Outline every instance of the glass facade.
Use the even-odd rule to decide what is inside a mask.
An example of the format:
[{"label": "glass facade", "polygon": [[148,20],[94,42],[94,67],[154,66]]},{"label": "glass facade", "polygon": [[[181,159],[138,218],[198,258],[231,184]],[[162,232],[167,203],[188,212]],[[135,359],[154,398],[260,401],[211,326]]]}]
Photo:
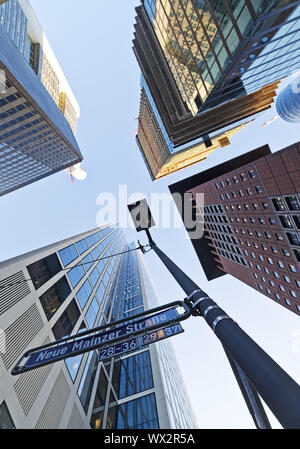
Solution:
[{"label": "glass facade", "polygon": [[0,23],[5,29],[14,43],[21,53],[25,56],[27,47],[27,34],[28,22],[17,0],[10,0],[0,5]]},{"label": "glass facade", "polygon": [[[194,115],[207,108],[244,94],[252,92],[291,73],[293,69],[299,68],[299,28],[300,16],[299,9],[293,12],[295,5],[284,5],[279,1],[268,2],[261,0],[234,0],[230,1],[218,0],[144,0],[143,4],[151,21],[159,42],[177,85],[183,100]],[[282,21],[288,17],[286,22],[282,27]],[[287,17],[292,11],[294,16]]]},{"label": "glass facade", "polygon": [[[108,357],[100,360],[99,355],[108,348],[86,352],[50,365],[42,378],[38,376],[39,387],[32,380],[33,371],[28,377],[28,383],[18,389],[19,379],[16,380],[15,389],[16,399],[24,409],[25,417],[21,423],[18,416],[17,428],[27,425],[26,419],[40,391],[41,397],[37,400],[51,404],[55,411],[53,415],[44,407],[39,418],[34,415],[43,428],[66,428],[121,429],[150,429],[167,428],[186,429],[195,427],[192,415],[176,365],[167,366],[172,359],[172,348],[155,343],[142,346],[127,347],[128,351],[114,357],[108,353]],[[40,345],[74,335],[75,342],[85,331],[108,325],[113,329],[117,320],[125,319],[126,323],[136,315],[155,305],[152,300],[153,292],[151,281],[143,265],[143,257],[134,243],[128,245],[120,229],[113,226],[88,232],[24,256],[24,271],[31,276],[34,285],[29,292],[32,305],[29,310],[40,309],[36,322],[30,317],[28,332],[39,325],[40,338],[36,335],[35,343]],[[9,412],[14,412],[15,402],[9,403],[7,411],[4,403],[0,406],[0,427],[5,428],[15,425],[9,420]],[[24,310],[20,309],[22,320],[22,336],[24,332]],[[30,421],[29,428],[38,428],[36,421]],[[55,419],[55,423],[45,422],[43,417]],[[59,413],[65,414],[63,421],[55,416]],[[167,361],[160,362],[160,350]],[[19,339],[15,339],[18,350]],[[33,394],[29,404],[27,398]],[[170,354],[163,354],[166,349]],[[18,356],[17,352],[11,358]]]}]

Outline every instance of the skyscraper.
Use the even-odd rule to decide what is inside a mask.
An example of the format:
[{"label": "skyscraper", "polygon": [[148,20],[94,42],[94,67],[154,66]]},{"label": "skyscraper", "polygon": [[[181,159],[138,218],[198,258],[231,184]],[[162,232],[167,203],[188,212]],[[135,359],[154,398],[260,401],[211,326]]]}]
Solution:
[{"label": "skyscraper", "polygon": [[[193,0],[181,1],[143,0],[141,6],[137,8],[137,20],[135,28],[134,51],[142,72],[148,91],[142,86],[141,117],[143,117],[145,95],[149,97],[149,92],[156,106],[151,111],[151,115],[158,115],[169,139],[176,148],[201,138],[208,148],[212,147],[210,135],[217,132],[222,133],[224,128],[250,118],[271,107],[280,80],[299,68],[300,58],[298,45],[300,14],[299,2],[276,1],[272,2],[254,1],[242,1],[228,2],[224,0],[211,1]],[[152,130],[146,133],[147,124],[140,120],[138,143],[148,160],[157,156],[149,143]],[[143,139],[142,134],[147,135],[147,139]]]},{"label": "skyscraper", "polygon": [[[226,274],[230,274],[262,293],[279,304],[300,315],[300,183],[300,142],[273,154],[267,145],[250,152],[170,186],[171,193],[190,193],[196,212],[200,208],[204,214],[204,238],[191,240],[208,280],[213,280]],[[197,193],[204,193],[204,210],[197,197]],[[177,204],[180,210],[182,209],[179,198]]]},{"label": "skyscraper", "polygon": [[39,78],[46,89],[66,118],[75,134],[77,121],[80,115],[80,109],[77,101],[49,43],[28,0],[7,0],[0,8],[0,23],[5,28],[11,39],[25,59]]},{"label": "skyscraper", "polygon": [[[33,58],[26,60],[26,48],[28,48],[28,33],[33,33],[35,21],[29,23],[24,11],[16,0],[9,0],[0,6],[0,161],[0,196],[4,195],[59,171],[80,163],[83,158],[70,125],[56,104],[39,77],[44,77],[43,70],[39,74],[41,58],[39,63],[34,63],[33,51],[29,52]],[[30,5],[26,0],[19,0],[23,6]],[[37,42],[35,49],[41,54],[41,47]],[[41,30],[41,38],[46,46],[46,41]],[[65,107],[65,114],[69,114],[70,107]],[[76,125],[70,114],[69,120]],[[32,10],[26,11],[27,15]]]},{"label": "skyscraper", "polygon": [[193,414],[187,398],[170,342],[163,341],[113,359],[98,362],[98,351],[87,353],[13,377],[10,372],[22,353],[28,349],[123,318],[130,317],[156,305],[155,291],[141,255],[134,244],[128,245],[121,231],[114,226],[90,231],[7,261],[0,263],[0,328],[4,332],[5,340],[0,357],[0,428],[33,428],[37,429],[62,428],[128,429],[143,428],[195,428]]}]

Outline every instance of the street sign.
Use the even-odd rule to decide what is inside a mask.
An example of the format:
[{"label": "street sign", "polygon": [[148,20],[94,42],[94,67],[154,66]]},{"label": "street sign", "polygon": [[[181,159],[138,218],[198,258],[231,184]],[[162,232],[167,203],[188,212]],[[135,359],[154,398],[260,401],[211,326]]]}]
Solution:
[{"label": "street sign", "polygon": [[104,348],[99,350],[98,362],[103,361],[110,359],[114,357],[119,356],[138,349],[148,345],[185,332],[180,324],[174,324],[176,325],[169,326],[137,337],[116,345],[108,346]]},{"label": "street sign", "polygon": [[154,315],[149,317],[133,321],[133,317],[127,324],[108,331],[96,333],[87,337],[79,337],[68,343],[54,345],[44,349],[31,353],[22,369],[35,368],[59,361],[82,353],[96,349],[111,342],[112,346],[114,342],[131,335],[155,326],[162,326],[171,323],[174,319],[178,318],[178,313],[175,307]]}]

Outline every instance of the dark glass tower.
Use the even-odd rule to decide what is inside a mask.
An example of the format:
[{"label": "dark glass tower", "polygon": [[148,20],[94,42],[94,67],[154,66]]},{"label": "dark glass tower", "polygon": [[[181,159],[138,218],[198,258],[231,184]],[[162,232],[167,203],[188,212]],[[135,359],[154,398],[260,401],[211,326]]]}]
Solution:
[{"label": "dark glass tower", "polygon": [[[200,139],[207,148],[213,150],[213,144],[210,136],[220,133],[242,121],[246,121],[271,107],[280,80],[300,68],[300,58],[298,42],[299,38],[300,8],[299,2],[248,0],[238,0],[229,2],[224,0],[174,0],[143,0],[141,6],[136,9],[137,15],[135,28],[134,51],[143,75],[139,130],[137,140],[152,174],[153,179],[160,177],[159,171],[165,164],[169,164],[172,156],[171,152],[165,157],[165,142],[160,143],[160,136],[157,130],[163,123],[164,130],[174,149],[178,151],[184,160],[184,152]],[[155,117],[158,124],[154,129],[149,128],[145,115],[147,108],[151,117]],[[147,105],[147,98],[150,105],[153,98],[156,107]],[[173,172],[179,168],[174,160]],[[161,167],[160,158],[165,162]],[[154,140],[159,148],[153,145]],[[188,144],[188,148],[181,147]]]},{"label": "dark glass tower", "polygon": [[98,350],[81,355],[14,377],[9,372],[22,353],[28,349],[123,318],[130,317],[157,304],[155,292],[141,254],[136,252],[135,244],[128,245],[121,231],[114,227],[93,230],[5,262],[0,263],[0,327],[4,332],[6,341],[0,359],[1,396],[0,401],[0,427],[33,428],[78,428],[112,429],[163,428],[186,429],[195,427],[192,410],[188,401],[170,342],[164,341],[103,362],[98,362]]}]

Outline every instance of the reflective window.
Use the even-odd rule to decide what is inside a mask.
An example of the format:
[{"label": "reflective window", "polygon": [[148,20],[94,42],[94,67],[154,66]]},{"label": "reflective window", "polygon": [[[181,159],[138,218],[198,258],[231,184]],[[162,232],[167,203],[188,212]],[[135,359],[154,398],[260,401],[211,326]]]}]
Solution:
[{"label": "reflective window", "polygon": [[59,255],[61,259],[64,266],[65,267],[66,267],[78,257],[78,254],[76,249],[74,245],[72,245],[68,247],[63,249],[64,250],[59,251]]},{"label": "reflective window", "polygon": [[84,253],[86,250],[87,252],[88,247],[87,243],[85,239],[82,240],[76,243],[76,246],[78,250],[80,255]]},{"label": "reflective window", "polygon": [[88,254],[82,261],[82,265],[83,265],[86,271],[87,272],[88,272],[90,268],[91,268],[94,262],[93,263],[93,258],[91,254]]},{"label": "reflective window", "polygon": [[78,390],[78,395],[82,404],[85,413],[87,414],[90,401],[92,391],[95,377],[97,368],[97,353],[98,352],[94,351],[89,354],[83,374],[81,380]]},{"label": "reflective window", "polygon": [[136,394],[149,389],[153,388],[153,382],[150,357],[149,351],[145,352],[141,353],[123,360],[119,360],[115,362],[113,376],[113,387],[119,399]]},{"label": "reflective window", "polygon": [[87,244],[89,248],[93,246],[96,242],[94,235],[92,235],[86,238],[86,240]]},{"label": "reflective window", "polygon": [[282,198],[279,197],[277,198],[272,199],[272,201],[276,211],[283,211],[285,210],[285,206]]},{"label": "reflective window", "polygon": [[81,280],[85,274],[85,271],[82,265],[76,265],[75,267],[71,269],[68,273],[68,277],[73,288],[75,288]]},{"label": "reflective window", "polygon": [[48,320],[49,321],[57,311],[59,308],[67,298],[71,292],[70,287],[65,277],[63,277],[40,297],[40,301],[45,313]]},{"label": "reflective window", "polygon": [[89,276],[89,280],[94,288],[97,283],[99,279],[99,273],[96,267],[90,274]]},{"label": "reflective window", "polygon": [[57,340],[61,339],[67,336],[71,335],[75,325],[78,320],[80,316],[80,311],[74,299],[72,301],[53,327],[52,331],[56,339]]},{"label": "reflective window", "polygon": [[288,196],[290,197],[286,197],[286,201],[288,205],[289,210],[292,211],[296,211],[300,210],[300,202],[296,196]]},{"label": "reflective window", "polygon": [[96,297],[95,297],[92,302],[85,316],[85,319],[87,323],[89,328],[92,329],[94,326],[98,312],[99,312],[99,304]]},{"label": "reflective window", "polygon": [[103,283],[101,282],[98,287],[96,291],[96,293],[100,306],[102,302],[104,297],[105,291],[105,289]]},{"label": "reflective window", "polygon": [[92,289],[90,284],[88,280],[83,284],[83,285],[79,291],[78,291],[76,296],[82,310],[83,310],[92,292]]},{"label": "reflective window", "polygon": [[36,290],[42,286],[58,273],[60,272],[62,268],[60,263],[56,254],[53,254],[49,256],[28,266],[27,268],[32,281],[34,286]]},{"label": "reflective window", "polygon": [[158,417],[156,403],[155,394],[152,394],[123,404],[118,408],[117,427],[119,429],[158,429],[159,427]]}]

